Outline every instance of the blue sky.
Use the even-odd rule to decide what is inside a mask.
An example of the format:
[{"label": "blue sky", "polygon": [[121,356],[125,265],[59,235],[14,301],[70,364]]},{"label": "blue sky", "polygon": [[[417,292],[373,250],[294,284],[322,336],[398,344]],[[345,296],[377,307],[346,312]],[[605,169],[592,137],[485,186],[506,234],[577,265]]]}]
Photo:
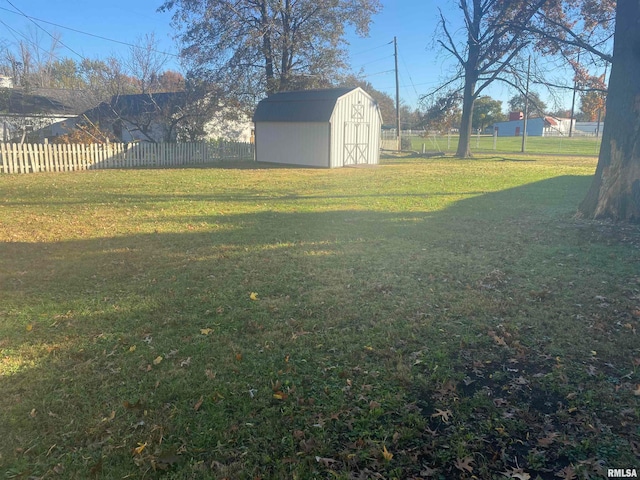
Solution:
[{"label": "blue sky", "polygon": [[[172,39],[173,32],[170,23],[170,14],[156,12],[161,0],[111,0],[107,2],[57,0],[0,0],[0,40],[11,43],[37,32],[46,47],[48,41],[47,32],[59,32],[64,46],[58,52],[58,57],[75,57],[104,58],[110,55],[126,56],[129,46],[76,32],[62,26],[125,43],[133,43],[147,33],[155,32],[161,50],[176,53],[177,47]],[[400,94],[403,101],[411,106],[416,106],[420,96],[441,83],[446,78],[451,66],[450,61],[435,48],[433,39],[438,19],[437,6],[443,9],[448,18],[455,20],[459,14],[448,1],[400,0],[383,0],[383,11],[374,17],[369,37],[362,39],[353,34],[348,35],[350,57],[352,70],[363,73],[375,88],[395,96],[394,66],[392,39],[395,35],[398,39],[399,57]],[[486,93],[505,102],[514,92],[497,84]],[[20,13],[11,13],[17,10],[34,19],[30,20]]]}]

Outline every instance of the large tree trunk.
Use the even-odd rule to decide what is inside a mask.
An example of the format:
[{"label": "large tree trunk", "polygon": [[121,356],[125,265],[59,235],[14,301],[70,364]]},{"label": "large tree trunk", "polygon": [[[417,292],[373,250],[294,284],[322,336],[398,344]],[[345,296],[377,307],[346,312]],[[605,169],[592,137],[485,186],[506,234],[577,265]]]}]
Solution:
[{"label": "large tree trunk", "polygon": [[265,63],[266,89],[267,96],[279,91],[276,81],[274,71],[274,56],[272,46],[271,37],[272,33],[271,28],[268,8],[266,0],[264,0],[260,5],[262,37],[262,51]]},{"label": "large tree trunk", "polygon": [[464,90],[463,103],[463,107],[459,132],[459,140],[457,150],[455,156],[461,158],[471,158],[472,154],[470,148],[470,143],[472,130],[473,110],[474,99],[473,90],[475,89],[475,85],[470,82],[466,82]]},{"label": "large tree trunk", "polygon": [[607,117],[605,123],[599,159],[594,179],[589,191],[579,207],[580,212],[587,218],[607,218],[620,221],[640,222],[640,2],[636,0],[618,0],[616,10],[616,21],[613,60],[606,105]]}]

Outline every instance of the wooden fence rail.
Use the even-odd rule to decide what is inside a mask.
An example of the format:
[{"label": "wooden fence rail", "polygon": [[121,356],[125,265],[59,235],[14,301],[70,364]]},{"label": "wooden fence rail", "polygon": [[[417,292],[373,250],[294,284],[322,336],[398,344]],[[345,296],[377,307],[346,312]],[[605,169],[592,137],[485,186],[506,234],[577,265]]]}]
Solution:
[{"label": "wooden fence rail", "polygon": [[121,144],[117,143],[101,144],[16,144],[0,143],[0,173],[23,173],[75,171],[92,169],[151,167],[165,167],[206,164],[219,161],[240,160],[254,160],[254,145],[249,143],[227,142],[212,143],[208,142],[172,143],[157,144],[147,143]]}]

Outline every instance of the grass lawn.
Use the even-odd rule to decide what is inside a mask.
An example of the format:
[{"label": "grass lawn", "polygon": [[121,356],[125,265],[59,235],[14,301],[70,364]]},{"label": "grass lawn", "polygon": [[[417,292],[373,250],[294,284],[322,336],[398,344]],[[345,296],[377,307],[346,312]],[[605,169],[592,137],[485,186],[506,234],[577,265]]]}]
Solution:
[{"label": "grass lawn", "polygon": [[[528,136],[526,142],[526,152],[537,154],[598,156],[602,138],[590,137],[550,137]],[[494,138],[490,135],[472,135],[470,144],[472,152],[483,152],[487,153],[496,152],[502,153],[521,152],[522,144],[522,137],[497,137],[494,145]],[[458,135],[444,136],[437,136],[432,135],[425,137],[411,137],[412,149],[421,153],[423,144],[426,152],[441,152],[454,153],[458,145]]]},{"label": "grass lawn", "polygon": [[450,159],[388,159],[381,167],[326,170],[257,167],[140,170],[0,176],[0,470],[6,478],[336,479],[577,479],[606,477],[606,468],[639,468],[640,440],[640,232],[637,228],[582,221],[573,216],[595,170],[595,158],[491,156],[465,161]]}]

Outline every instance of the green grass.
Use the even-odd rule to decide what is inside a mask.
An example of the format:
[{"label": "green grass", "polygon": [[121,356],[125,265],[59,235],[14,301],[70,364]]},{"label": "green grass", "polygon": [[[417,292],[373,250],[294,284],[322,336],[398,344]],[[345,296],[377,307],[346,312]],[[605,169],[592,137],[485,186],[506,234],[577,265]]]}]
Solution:
[{"label": "green grass", "polygon": [[573,216],[595,169],[595,158],[490,156],[467,161],[451,159],[389,159],[381,167],[328,170],[241,167],[112,171],[0,177],[0,469],[6,478],[299,478],[507,478],[556,478],[577,471],[581,478],[603,476],[603,468],[637,468],[640,346],[636,334],[640,316],[639,229],[582,221]]},{"label": "green grass", "polygon": [[[526,141],[526,152],[532,154],[571,155],[598,156],[602,138],[590,137],[549,137],[529,136]],[[490,135],[472,135],[470,144],[472,152],[481,153],[490,153],[494,152],[505,153],[521,152],[522,144],[522,137],[497,137],[494,144],[494,138]],[[438,152],[455,153],[458,143],[458,135],[445,136],[436,136],[431,135],[424,137],[411,137],[412,149],[422,153],[423,143],[426,152]]]}]

